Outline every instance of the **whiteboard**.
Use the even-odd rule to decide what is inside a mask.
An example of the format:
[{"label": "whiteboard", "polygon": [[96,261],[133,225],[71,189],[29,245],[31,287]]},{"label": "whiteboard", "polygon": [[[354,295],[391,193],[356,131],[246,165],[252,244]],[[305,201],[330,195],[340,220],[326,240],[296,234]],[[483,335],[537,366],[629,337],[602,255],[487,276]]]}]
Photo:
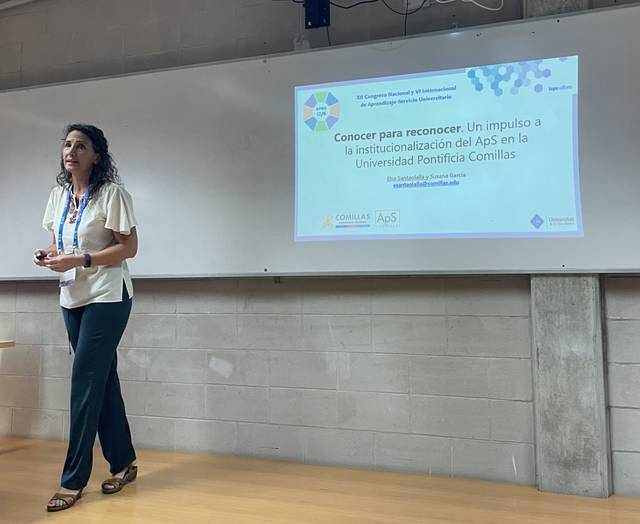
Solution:
[{"label": "whiteboard", "polygon": [[[50,243],[39,223],[58,168],[61,133],[65,123],[80,121],[93,123],[104,129],[127,190],[134,196],[140,240],[138,256],[129,264],[134,277],[377,274],[591,272],[637,272],[640,267],[639,167],[640,106],[637,89],[640,84],[640,7],[631,6],[555,18],[540,19],[395,40],[21,90],[0,93],[0,219],[4,247],[0,267],[0,279],[28,279],[48,277],[30,261],[32,250]],[[579,160],[584,236],[579,238],[487,238],[294,242],[294,92],[295,86],[456,68],[564,55],[579,55]]]}]

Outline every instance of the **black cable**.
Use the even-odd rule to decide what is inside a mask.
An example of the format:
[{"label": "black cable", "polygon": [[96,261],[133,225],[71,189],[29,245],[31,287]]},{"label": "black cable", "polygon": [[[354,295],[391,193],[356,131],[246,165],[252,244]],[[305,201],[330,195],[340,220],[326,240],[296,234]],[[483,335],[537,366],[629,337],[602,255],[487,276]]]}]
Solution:
[{"label": "black cable", "polygon": [[391,7],[387,2],[387,0],[381,0],[382,2],[388,9],[396,14],[404,16],[408,16],[416,13],[421,10],[424,6],[426,4],[427,0],[422,0],[422,2],[420,6],[410,11],[408,9],[403,12],[397,10]]},{"label": "black cable", "polygon": [[330,27],[326,26],[326,31],[328,43],[329,46],[332,46],[331,38],[330,35],[329,28]]},{"label": "black cable", "polygon": [[407,34],[407,27],[409,0],[406,0],[406,6],[404,18],[404,35],[406,38]]},{"label": "black cable", "polygon": [[[334,2],[330,2],[331,5],[338,8],[345,9],[350,9],[358,6],[361,5],[369,3],[376,3],[380,1],[378,0],[361,0],[353,4],[345,6]],[[290,0],[294,3],[299,4],[304,4],[306,0]]]},{"label": "black cable", "polygon": [[350,9],[356,7],[360,5],[371,3],[376,3],[380,0],[362,0],[360,1],[350,5],[346,6],[341,5],[334,2],[330,2],[331,5],[338,8],[345,9]]}]

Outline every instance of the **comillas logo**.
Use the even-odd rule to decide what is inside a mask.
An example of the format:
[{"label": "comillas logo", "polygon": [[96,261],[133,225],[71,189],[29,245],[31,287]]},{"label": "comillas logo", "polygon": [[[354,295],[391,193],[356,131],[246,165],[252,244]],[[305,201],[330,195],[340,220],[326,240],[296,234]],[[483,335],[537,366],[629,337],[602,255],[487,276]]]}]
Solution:
[{"label": "comillas logo", "polygon": [[339,119],[340,113],[340,107],[338,99],[331,92],[317,92],[309,97],[305,103],[303,109],[303,119],[306,125],[313,131],[327,131],[333,127]]},{"label": "comillas logo", "polygon": [[336,215],[336,220],[341,222],[350,221],[356,222],[361,221],[369,221],[371,217],[370,213],[340,213]]},{"label": "comillas logo", "polygon": [[371,227],[371,212],[347,212],[345,213],[337,213],[335,216],[335,228],[339,229],[346,228],[366,228]]}]

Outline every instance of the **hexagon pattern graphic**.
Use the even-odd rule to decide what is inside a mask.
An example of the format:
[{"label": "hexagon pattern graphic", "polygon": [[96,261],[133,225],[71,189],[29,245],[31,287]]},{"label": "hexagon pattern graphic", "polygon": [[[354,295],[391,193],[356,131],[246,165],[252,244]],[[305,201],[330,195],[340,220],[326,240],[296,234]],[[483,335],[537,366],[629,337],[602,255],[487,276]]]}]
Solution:
[{"label": "hexagon pattern graphic", "polygon": [[[533,60],[522,62],[516,62],[508,64],[500,64],[469,69],[467,75],[477,91],[492,90],[495,96],[501,96],[507,91],[513,95],[517,95],[522,89],[532,89],[537,93],[541,93],[544,89],[543,81],[552,75],[552,70],[546,65],[553,60]],[[556,60],[565,61],[567,57],[563,57]]]}]

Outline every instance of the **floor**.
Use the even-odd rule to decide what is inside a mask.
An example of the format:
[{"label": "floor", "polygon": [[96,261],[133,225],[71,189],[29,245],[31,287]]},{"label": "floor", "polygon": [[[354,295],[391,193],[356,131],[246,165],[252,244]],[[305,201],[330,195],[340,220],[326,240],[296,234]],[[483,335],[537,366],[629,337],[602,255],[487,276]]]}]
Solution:
[{"label": "floor", "polygon": [[49,522],[63,522],[70,524],[112,523],[249,524],[299,524],[304,523],[365,524],[444,524],[463,523],[486,524],[567,524],[640,523],[640,498],[617,497],[601,500],[539,493],[535,488],[489,482],[270,461],[220,455],[179,453],[138,449],[140,471],[138,480],[116,495],[107,496],[100,494],[100,482],[109,475],[104,460],[96,449],[93,475],[85,495],[72,509],[58,513],[46,513],[46,502],[56,489],[66,449],[64,443],[0,436],[0,465],[4,476],[0,486],[0,522],[15,524]]}]

